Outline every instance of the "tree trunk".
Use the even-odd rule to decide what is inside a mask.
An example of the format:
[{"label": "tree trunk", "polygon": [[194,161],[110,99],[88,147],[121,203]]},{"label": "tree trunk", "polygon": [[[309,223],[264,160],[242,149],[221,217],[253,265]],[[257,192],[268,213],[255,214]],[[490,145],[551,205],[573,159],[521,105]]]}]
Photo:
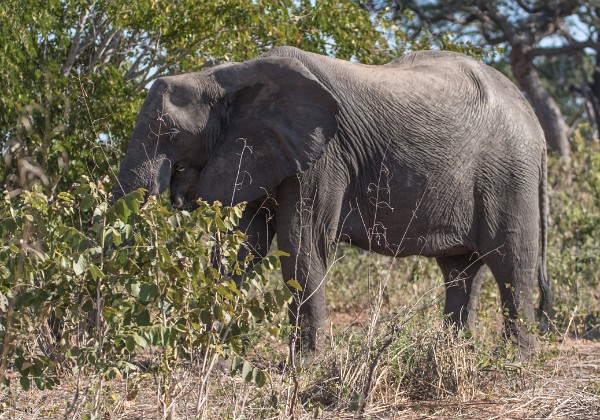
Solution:
[{"label": "tree trunk", "polygon": [[594,111],[594,117],[589,118],[593,120],[589,122],[595,129],[596,140],[600,140],[600,52],[596,52],[596,63],[592,77],[592,81],[590,85],[591,95],[590,101]]},{"label": "tree trunk", "polygon": [[528,75],[520,81],[521,85],[533,106],[537,116],[544,131],[549,148],[559,151],[560,155],[564,157],[568,160],[570,155],[570,147],[568,137],[569,127],[565,122],[561,111],[558,105],[549,93],[543,84],[537,72],[532,68]]},{"label": "tree trunk", "polygon": [[520,86],[525,92],[536,114],[545,134],[547,144],[549,148],[557,151],[566,161],[570,161],[570,147],[568,138],[569,128],[564,120],[561,110],[544,85],[538,73],[534,68],[529,57],[522,46],[513,46],[511,53],[511,59],[512,71]]}]

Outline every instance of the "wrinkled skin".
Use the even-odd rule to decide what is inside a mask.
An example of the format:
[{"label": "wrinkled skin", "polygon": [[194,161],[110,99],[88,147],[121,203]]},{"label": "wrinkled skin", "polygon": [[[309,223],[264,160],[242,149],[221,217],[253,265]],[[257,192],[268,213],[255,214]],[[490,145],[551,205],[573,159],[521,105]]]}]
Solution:
[{"label": "wrinkled skin", "polygon": [[324,283],[330,246],[339,239],[378,253],[395,256],[421,255],[436,258],[443,273],[446,286],[445,312],[452,323],[460,327],[472,324],[480,287],[482,267],[488,265],[498,284],[505,315],[505,332],[526,355],[534,348],[535,338],[519,320],[534,322],[533,290],[536,276],[542,289],[542,309],[549,313],[551,297],[545,273],[546,217],[546,148],[543,133],[530,107],[516,87],[496,70],[459,54],[447,52],[415,52],[383,66],[363,66],[283,46],[248,62],[222,65],[202,72],[161,78],[154,83],[143,106],[114,191],[115,198],[142,186],[157,195],[169,188],[174,208],[193,208],[196,199],[234,204],[245,200],[249,203],[240,226],[248,235],[248,247],[258,259],[266,254],[276,231],[279,248],[291,254],[281,260],[284,279],[295,279],[304,287],[289,308],[291,322],[300,324],[304,350],[315,350],[326,313]]}]

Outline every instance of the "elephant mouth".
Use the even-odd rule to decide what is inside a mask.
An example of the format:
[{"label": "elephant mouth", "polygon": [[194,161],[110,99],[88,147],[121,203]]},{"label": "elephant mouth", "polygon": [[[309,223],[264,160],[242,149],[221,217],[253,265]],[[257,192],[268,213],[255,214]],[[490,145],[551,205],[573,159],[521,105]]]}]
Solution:
[{"label": "elephant mouth", "polygon": [[198,208],[199,207],[196,201],[194,200],[185,200],[181,197],[176,197],[171,199],[171,205],[174,209],[182,211],[192,211]]}]

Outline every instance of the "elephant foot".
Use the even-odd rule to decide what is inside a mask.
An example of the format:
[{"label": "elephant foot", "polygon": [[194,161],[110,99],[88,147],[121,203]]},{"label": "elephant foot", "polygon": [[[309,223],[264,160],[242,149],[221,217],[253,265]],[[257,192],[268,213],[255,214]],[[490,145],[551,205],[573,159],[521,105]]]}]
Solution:
[{"label": "elephant foot", "polygon": [[517,338],[516,348],[517,348],[519,358],[524,361],[529,360],[534,356],[535,356],[538,350],[538,345],[536,337],[532,334],[528,334],[524,336],[522,335]]},{"label": "elephant foot", "polygon": [[536,336],[527,325],[515,325],[515,321],[510,320],[506,322],[504,337],[505,340],[513,345],[517,355],[521,361],[526,361],[532,358],[538,352],[538,342]]},{"label": "elephant foot", "polygon": [[313,365],[319,355],[323,354],[326,346],[326,338],[322,328],[315,328],[305,323],[300,323],[303,324],[290,334],[289,345],[289,356],[288,361],[290,365],[299,368],[305,369]]},{"label": "elephant foot", "polygon": [[304,364],[311,360],[325,348],[326,341],[323,327],[326,317],[324,295],[322,287],[318,292],[312,295],[312,297],[301,305],[296,305],[295,299],[289,306],[290,321],[291,331],[289,341],[290,360],[294,359],[302,359]]}]

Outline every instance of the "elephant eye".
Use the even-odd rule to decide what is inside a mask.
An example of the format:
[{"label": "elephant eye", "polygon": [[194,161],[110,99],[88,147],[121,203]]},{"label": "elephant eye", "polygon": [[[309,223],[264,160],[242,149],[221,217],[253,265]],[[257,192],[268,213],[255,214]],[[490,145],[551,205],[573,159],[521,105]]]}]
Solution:
[{"label": "elephant eye", "polygon": [[180,130],[179,129],[175,127],[171,127],[166,133],[169,137],[169,140],[172,141],[176,140],[180,132]]},{"label": "elephant eye", "polygon": [[173,168],[173,173],[180,172],[181,172],[185,170],[185,167],[179,164],[175,164]]}]

